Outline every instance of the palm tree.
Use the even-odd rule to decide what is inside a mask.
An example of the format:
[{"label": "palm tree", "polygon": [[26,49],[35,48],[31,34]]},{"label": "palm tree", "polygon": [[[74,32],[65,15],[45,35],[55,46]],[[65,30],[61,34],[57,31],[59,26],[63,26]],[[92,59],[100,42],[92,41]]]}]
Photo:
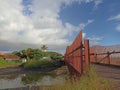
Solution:
[{"label": "palm tree", "polygon": [[41,50],[46,52],[48,49],[49,48],[45,45],[42,45]]}]

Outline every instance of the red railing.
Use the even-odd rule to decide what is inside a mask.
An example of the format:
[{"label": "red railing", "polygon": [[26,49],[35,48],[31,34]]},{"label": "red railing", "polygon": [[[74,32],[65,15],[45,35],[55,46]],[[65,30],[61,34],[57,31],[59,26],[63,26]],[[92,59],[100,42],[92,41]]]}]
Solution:
[{"label": "red railing", "polygon": [[[76,38],[70,46],[67,46],[64,60],[65,60],[65,61],[70,73],[70,75],[75,76],[80,76],[83,72],[83,61],[85,61],[85,70],[88,71],[90,67],[90,62],[100,63],[109,64],[113,64],[113,62],[114,61],[115,61],[115,57],[117,60],[120,61],[120,58],[119,56],[119,60],[114,56],[114,60],[113,61],[110,59],[113,59],[110,57],[114,54],[119,54],[119,55],[120,57],[120,53],[119,51],[111,51],[111,49],[107,49],[105,46],[101,47],[98,47],[98,48],[94,46],[95,47],[90,47],[89,49],[89,40],[84,40],[83,42],[82,37],[82,31],[80,31],[80,32]],[[120,64],[120,62],[119,62],[119,66]]]},{"label": "red railing", "polygon": [[107,64],[116,65],[120,65],[120,46],[93,46],[91,47],[90,48],[90,53],[91,53],[90,57],[90,61],[93,62]]},{"label": "red railing", "polygon": [[83,57],[85,60],[86,71],[88,71],[90,66],[90,60],[89,45],[89,40],[84,40],[84,44],[83,45],[82,36],[82,31],[81,31],[76,38],[73,43],[69,46],[67,46],[65,56],[65,60],[66,64],[68,67],[69,71],[71,75],[80,76],[83,72]]},{"label": "red railing", "polygon": [[[106,53],[91,53],[90,56],[90,62],[101,63],[102,64],[115,65],[120,65],[120,52],[116,51],[111,52],[107,51]],[[119,54],[119,57],[116,57],[116,54],[118,56]]]}]

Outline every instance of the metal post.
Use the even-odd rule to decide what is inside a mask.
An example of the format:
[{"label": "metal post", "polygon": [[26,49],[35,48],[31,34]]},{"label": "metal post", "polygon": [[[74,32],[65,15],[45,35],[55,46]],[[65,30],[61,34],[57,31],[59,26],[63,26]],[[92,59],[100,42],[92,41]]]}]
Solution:
[{"label": "metal post", "polygon": [[89,40],[84,40],[85,53],[85,63],[86,71],[88,71],[90,67],[90,55],[89,44]]},{"label": "metal post", "polygon": [[83,72],[83,58],[82,45],[82,41],[80,44],[81,46],[79,52],[78,56],[79,54],[80,56],[79,61],[80,65],[79,63],[80,74],[84,73]]},{"label": "metal post", "polygon": [[111,53],[107,52],[107,64],[110,64],[110,54]]},{"label": "metal post", "polygon": [[97,54],[95,52],[94,56],[96,64],[97,62]]}]

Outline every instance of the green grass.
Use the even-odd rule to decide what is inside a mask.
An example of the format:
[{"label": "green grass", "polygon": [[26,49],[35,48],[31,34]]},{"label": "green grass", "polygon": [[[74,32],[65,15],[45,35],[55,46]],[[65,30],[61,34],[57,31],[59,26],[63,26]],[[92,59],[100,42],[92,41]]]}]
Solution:
[{"label": "green grass", "polygon": [[112,84],[111,84],[106,80],[102,78],[97,75],[94,68],[92,66],[90,70],[90,71],[84,75],[80,77],[80,78],[75,81],[71,83],[71,80],[67,80],[65,84],[63,85],[55,85],[47,90],[114,90],[112,88]]},{"label": "green grass", "polygon": [[46,67],[55,66],[55,63],[53,61],[39,60],[40,61],[36,60],[29,60],[26,64],[25,62],[24,68],[28,69],[32,69],[37,68]]},{"label": "green grass", "polygon": [[12,60],[8,61],[6,60],[0,59],[0,69],[2,67],[6,67],[19,65],[21,64],[21,61],[19,60]]}]

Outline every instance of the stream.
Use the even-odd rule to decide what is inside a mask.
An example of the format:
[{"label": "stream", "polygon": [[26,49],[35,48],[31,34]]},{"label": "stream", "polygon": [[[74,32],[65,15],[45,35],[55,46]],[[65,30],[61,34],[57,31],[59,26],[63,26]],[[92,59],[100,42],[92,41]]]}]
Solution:
[{"label": "stream", "polygon": [[[65,73],[57,74],[53,73],[49,73],[33,72],[29,72],[31,73],[26,73],[18,74],[20,73],[16,74],[0,75],[0,90],[19,90],[17,89],[22,90],[35,90],[33,89],[38,90],[43,90],[41,89],[34,89],[36,88],[49,87],[57,84],[61,85],[59,84],[63,85],[64,84],[66,79],[65,79],[67,75]],[[34,88],[32,89],[27,89],[29,88]]]}]

